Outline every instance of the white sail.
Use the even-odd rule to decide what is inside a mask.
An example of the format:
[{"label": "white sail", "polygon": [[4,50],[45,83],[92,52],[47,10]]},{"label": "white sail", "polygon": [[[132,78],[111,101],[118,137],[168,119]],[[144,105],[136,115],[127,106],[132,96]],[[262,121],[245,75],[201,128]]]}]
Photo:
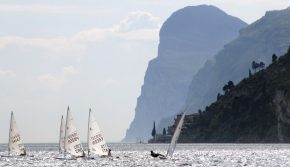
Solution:
[{"label": "white sail", "polygon": [[60,153],[64,152],[65,148],[64,147],[65,143],[64,145],[65,139],[65,125],[63,119],[63,115],[61,118],[60,132],[59,141],[59,151]]},{"label": "white sail", "polygon": [[82,147],[78,132],[76,128],[74,123],[73,118],[69,110],[69,107],[68,107],[66,120],[65,133],[65,152],[69,153],[74,156],[76,157],[80,157],[84,156],[84,154],[83,147]]},{"label": "white sail", "polygon": [[108,148],[103,136],[95,118],[92,113],[90,108],[89,112],[88,129],[88,157],[92,156],[91,155],[91,153],[99,155],[108,155]]},{"label": "white sail", "polygon": [[181,117],[179,122],[175,130],[173,137],[172,137],[170,145],[168,149],[166,157],[170,156],[170,157],[172,156],[176,146],[176,144],[178,140],[182,127],[184,121],[185,113],[185,111],[182,115],[182,117]]},{"label": "white sail", "polygon": [[17,127],[16,122],[12,111],[11,113],[10,126],[9,133],[9,137],[8,150],[8,154],[10,154],[10,152],[16,153],[21,155],[25,155],[26,153],[25,148],[22,141],[19,131]]}]

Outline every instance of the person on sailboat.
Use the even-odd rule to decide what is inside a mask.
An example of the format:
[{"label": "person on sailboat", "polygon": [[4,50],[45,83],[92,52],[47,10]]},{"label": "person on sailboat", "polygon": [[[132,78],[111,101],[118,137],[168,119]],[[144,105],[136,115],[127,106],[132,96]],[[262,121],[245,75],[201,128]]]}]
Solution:
[{"label": "person on sailboat", "polygon": [[163,155],[158,153],[154,153],[151,149],[150,153],[151,151],[151,156],[155,158],[160,157],[158,158],[162,157],[166,157]]},{"label": "person on sailboat", "polygon": [[112,149],[108,149],[108,154],[106,155],[102,155],[100,156],[101,158],[112,157],[111,150]]},{"label": "person on sailboat", "polygon": [[108,157],[111,157],[112,156],[111,151],[111,149],[107,149],[109,150],[108,153]]},{"label": "person on sailboat", "polygon": [[18,156],[26,156],[26,150],[24,150],[23,153],[22,153]]}]

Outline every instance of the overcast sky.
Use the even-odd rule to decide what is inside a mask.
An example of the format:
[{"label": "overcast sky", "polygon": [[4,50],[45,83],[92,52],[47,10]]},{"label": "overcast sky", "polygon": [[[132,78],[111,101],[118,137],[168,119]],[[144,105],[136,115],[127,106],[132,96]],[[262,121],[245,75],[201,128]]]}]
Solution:
[{"label": "overcast sky", "polygon": [[215,5],[229,14],[240,18],[248,23],[251,23],[264,15],[265,11],[270,10],[287,8],[290,4],[290,0],[184,0],[67,0],[28,0],[24,1],[2,0],[0,6],[0,142],[5,144],[8,140],[8,133],[10,113],[13,109],[24,142],[57,142],[61,115],[66,113],[68,104],[80,133],[82,141],[86,141],[87,121],[89,107],[91,107],[107,141],[114,142],[120,141],[124,136],[126,130],[133,119],[137,98],[140,94],[144,76],[149,60],[157,56],[157,49],[159,41],[158,36],[159,30],[163,22],[175,11],[186,6],[192,5],[207,4]]}]

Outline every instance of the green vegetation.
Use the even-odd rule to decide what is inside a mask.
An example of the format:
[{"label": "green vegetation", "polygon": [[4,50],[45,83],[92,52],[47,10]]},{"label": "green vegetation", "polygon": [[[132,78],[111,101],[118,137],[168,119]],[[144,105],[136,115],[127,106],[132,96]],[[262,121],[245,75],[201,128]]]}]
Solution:
[{"label": "green vegetation", "polygon": [[256,73],[258,69],[259,70],[264,69],[265,65],[264,62],[256,63],[258,62],[253,61],[252,64],[252,68]]},{"label": "green vegetation", "polygon": [[166,135],[166,130],[167,129],[163,128],[163,135]]},{"label": "green vegetation", "polygon": [[156,135],[156,133],[155,122],[154,120],[153,128],[151,134],[154,139]]},{"label": "green vegetation", "polygon": [[276,54],[273,54],[272,57],[272,63],[276,62],[277,61],[277,57]]},{"label": "green vegetation", "polygon": [[218,94],[217,101],[206,107],[205,111],[199,111],[199,116],[195,121],[186,124],[181,134],[179,141],[182,142],[290,142],[290,46],[287,54],[278,58],[274,53],[272,56],[272,63],[264,70],[265,65],[263,62],[257,63],[253,60],[252,67],[255,72],[253,75],[249,69],[249,77],[244,79],[235,86],[230,80],[223,88],[225,94],[223,95]]}]

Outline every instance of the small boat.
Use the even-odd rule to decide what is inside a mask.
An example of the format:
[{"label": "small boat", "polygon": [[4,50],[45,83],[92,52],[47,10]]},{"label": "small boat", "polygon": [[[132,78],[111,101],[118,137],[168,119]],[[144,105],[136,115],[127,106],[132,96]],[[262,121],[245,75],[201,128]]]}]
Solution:
[{"label": "small boat", "polygon": [[88,129],[87,144],[88,142],[88,159],[92,159],[94,154],[95,155],[104,156],[108,156],[109,152],[109,150],[100,129],[94,116],[92,113],[91,109],[89,109]]},{"label": "small boat", "polygon": [[64,153],[65,148],[64,147],[65,143],[64,145],[65,139],[65,123],[63,121],[63,116],[62,114],[61,121],[60,129],[59,142],[59,152],[60,154]]},{"label": "small boat", "polygon": [[21,156],[26,156],[26,150],[22,141],[22,139],[20,135],[20,133],[17,127],[15,118],[13,112],[11,112],[10,124],[9,133],[8,150],[8,156],[2,155],[2,157]]},{"label": "small boat", "polygon": [[[59,154],[64,154],[65,148],[64,149],[65,135],[65,124],[63,120],[63,116],[62,114],[60,127],[59,142]],[[57,159],[64,159],[64,157],[54,157]]]},{"label": "small boat", "polygon": [[64,143],[64,156],[65,158],[67,153],[71,155],[73,159],[79,158],[80,157],[84,157],[85,155],[80,139],[78,131],[76,128],[72,115],[71,115],[69,107],[68,106],[67,112],[65,128]]}]

